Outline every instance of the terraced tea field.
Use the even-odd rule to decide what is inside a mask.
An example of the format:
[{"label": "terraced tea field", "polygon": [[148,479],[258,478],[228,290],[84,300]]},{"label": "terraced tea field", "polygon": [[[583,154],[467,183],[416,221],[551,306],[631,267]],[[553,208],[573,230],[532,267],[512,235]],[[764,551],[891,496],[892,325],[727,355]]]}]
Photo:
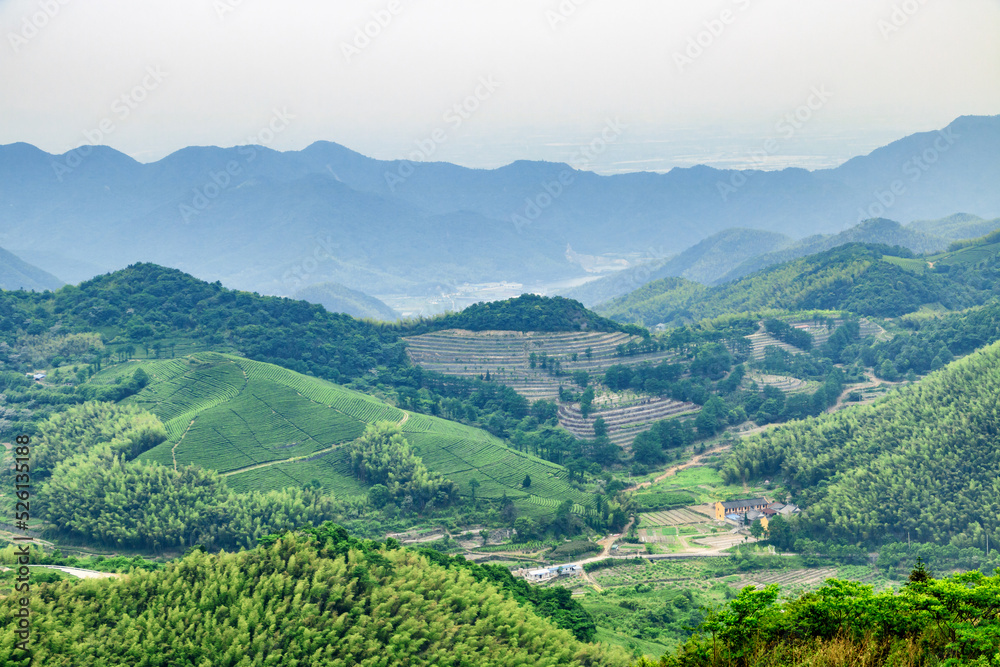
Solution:
[{"label": "terraced tea field", "polygon": [[710,510],[710,506],[696,506],[674,510],[654,512],[647,512],[640,514],[640,527],[657,526],[674,526],[705,523],[704,522],[714,520],[714,511]]},{"label": "terraced tea field", "polygon": [[[360,495],[367,489],[354,478],[343,445],[361,436],[367,423],[385,420],[400,423],[405,435],[429,469],[456,481],[465,495],[473,478],[480,483],[477,496],[499,498],[505,493],[528,515],[547,515],[566,499],[572,500],[580,513],[590,497],[570,487],[565,468],[510,448],[485,431],[426,415],[407,413],[370,396],[277,366],[226,354],[206,352],[179,359],[129,363],[110,368],[91,379],[96,384],[111,384],[143,367],[151,381],[140,393],[125,400],[157,414],[167,427],[168,440],[142,455],[142,459],[173,466],[196,465],[221,472],[233,488],[266,490],[306,484],[315,480],[336,495]],[[520,486],[526,474],[532,478],[530,493]]]},{"label": "terraced tea field", "polygon": [[[760,360],[764,358],[766,347],[774,346],[794,354],[803,354],[800,349],[778,340],[766,332],[761,321],[760,327],[756,333],[746,336],[751,346],[751,355],[753,359]],[[791,326],[809,333],[813,338],[813,347],[819,347],[826,343],[835,330],[843,324],[843,320],[838,319],[833,322],[832,328],[809,321],[788,322]],[[862,317],[859,321],[861,338],[875,337],[888,338],[888,335],[882,327],[868,319]]]},{"label": "terraced tea field", "polygon": [[[643,340],[639,337],[623,333],[573,332],[559,333],[496,331],[475,332],[463,330],[445,330],[405,339],[408,354],[413,362],[428,370],[456,376],[479,377],[488,371],[495,380],[509,386],[530,400],[557,400],[559,386],[571,384],[572,378],[566,375],[581,370],[588,372],[593,380],[602,376],[608,367],[617,364],[659,363],[674,356],[673,352],[659,352],[629,356],[617,356],[617,346]],[[548,363],[559,361],[564,375],[556,378],[537,361],[535,368],[531,368],[530,355],[546,355]]]},{"label": "terraced tea field", "polygon": [[[674,352],[659,352],[619,357],[617,347],[642,338],[622,333],[577,332],[561,333],[447,330],[406,338],[407,350],[412,361],[427,370],[463,377],[480,377],[489,372],[492,380],[505,384],[532,401],[542,399],[558,402],[559,386],[573,385],[572,373],[583,370],[588,373],[593,384],[599,383],[608,367],[617,364],[633,365],[647,363],[657,364],[674,357]],[[615,408],[601,409],[608,395],[595,400],[595,412],[585,420],[575,405],[561,404],[559,414],[560,423],[578,438],[594,438],[593,424],[598,416],[608,424],[609,439],[626,448],[638,434],[648,429],[657,421],[698,411],[697,405],[660,398],[614,395]],[[550,363],[557,361],[561,365],[561,376],[552,375]],[[545,355],[547,368],[541,368],[541,355]],[[532,353],[536,360],[535,367],[530,366]]]},{"label": "terraced tea field", "polygon": [[594,438],[594,424],[597,418],[602,418],[608,426],[608,438],[618,446],[628,447],[639,433],[649,429],[655,422],[683,415],[696,413],[701,407],[693,403],[682,402],[660,397],[650,397],[624,407],[593,411],[587,419],[583,417],[578,406],[574,404],[561,404],[558,411],[560,424],[576,436],[582,438]]},{"label": "terraced tea field", "polygon": [[759,386],[769,386],[774,387],[786,393],[792,393],[815,390],[820,384],[815,382],[810,382],[789,376],[774,375],[759,373],[749,373],[745,379],[745,383],[754,382]]}]

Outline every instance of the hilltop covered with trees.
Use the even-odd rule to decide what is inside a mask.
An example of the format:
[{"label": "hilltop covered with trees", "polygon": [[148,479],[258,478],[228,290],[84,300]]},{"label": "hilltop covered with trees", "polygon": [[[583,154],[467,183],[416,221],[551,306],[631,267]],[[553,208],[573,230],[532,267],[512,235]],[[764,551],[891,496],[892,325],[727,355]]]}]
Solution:
[{"label": "hilltop covered with trees", "polygon": [[870,405],[790,424],[738,443],[722,470],[727,482],[779,477],[794,490],[798,503],[806,509],[797,523],[804,536],[870,545],[909,537],[914,540],[985,548],[986,534],[996,535],[1000,524],[1000,449],[996,448],[1000,424],[997,397],[1000,393],[1000,343],[996,343]]},{"label": "hilltop covered with trees", "polygon": [[0,663],[13,666],[72,664],[189,664],[219,667],[249,664],[313,665],[546,665],[624,667],[628,659],[617,650],[582,642],[569,630],[554,625],[587,627],[587,615],[571,598],[528,592],[476,565],[471,568],[436,562],[390,541],[384,544],[354,539],[338,526],[328,525],[300,533],[268,538],[265,546],[242,552],[210,555],[199,549],[155,572],[134,571],[118,580],[87,580],[38,586],[32,598],[32,654],[14,650],[17,600],[13,595],[0,601]]},{"label": "hilltop covered with trees", "polygon": [[981,264],[947,265],[938,270],[919,272],[904,268],[898,260],[912,259],[912,252],[902,248],[865,244],[849,244],[768,268],[733,282],[708,288],[676,279],[666,279],[645,285],[636,291],[594,308],[599,314],[622,321],[651,326],[661,323],[673,325],[731,314],[777,310],[791,311],[821,309],[847,311],[860,315],[895,317],[916,311],[923,305],[937,303],[949,309],[959,309],[981,304],[1000,294],[1000,261],[995,257]]},{"label": "hilltop covered with trees", "polygon": [[475,331],[497,330],[554,332],[583,331],[616,332],[623,331],[639,335],[649,335],[645,330],[635,326],[626,325],[598,315],[584,307],[580,302],[563,297],[547,297],[534,294],[524,294],[518,297],[501,301],[477,303],[457,313],[451,313],[404,324],[407,336],[445,329],[463,329]]}]

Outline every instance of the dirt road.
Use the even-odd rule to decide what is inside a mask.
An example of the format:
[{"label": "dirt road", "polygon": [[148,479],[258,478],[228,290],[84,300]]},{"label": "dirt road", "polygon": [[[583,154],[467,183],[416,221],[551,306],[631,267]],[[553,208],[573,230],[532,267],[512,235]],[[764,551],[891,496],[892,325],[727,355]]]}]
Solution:
[{"label": "dirt road", "polygon": [[723,444],[707,450],[702,453],[697,455],[687,462],[669,468],[653,480],[641,483],[625,490],[635,490],[649,487],[676,473],[681,470],[700,465],[703,459],[720,452],[728,450],[731,446],[728,444]]}]

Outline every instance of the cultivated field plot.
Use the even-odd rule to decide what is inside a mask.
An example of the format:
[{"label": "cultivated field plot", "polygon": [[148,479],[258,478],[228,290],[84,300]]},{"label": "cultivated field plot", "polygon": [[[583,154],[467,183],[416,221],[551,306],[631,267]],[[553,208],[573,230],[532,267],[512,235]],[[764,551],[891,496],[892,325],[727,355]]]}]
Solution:
[{"label": "cultivated field plot", "polygon": [[[659,363],[676,355],[672,352],[659,352],[629,356],[617,356],[616,347],[643,339],[623,333],[577,332],[556,333],[499,331],[474,332],[463,330],[445,330],[405,339],[408,353],[412,361],[425,369],[456,376],[479,377],[489,371],[491,378],[511,387],[530,400],[557,400],[559,386],[568,384],[573,380],[565,375],[581,370],[588,372],[593,379],[602,376],[608,367],[617,364]],[[557,377],[550,373],[549,365],[558,361],[564,375]],[[531,354],[536,356],[535,368],[531,367]],[[541,367],[542,354],[546,357],[546,368]]]},{"label": "cultivated field plot", "polygon": [[[693,524],[700,524],[713,518],[702,511],[695,510],[693,507],[674,510],[654,512],[648,512],[640,514],[640,527],[653,526],[677,526]],[[699,510],[703,506],[698,506]]]},{"label": "cultivated field plot", "polygon": [[[368,489],[355,479],[343,446],[361,435],[367,423],[386,421],[400,423],[405,436],[430,470],[458,482],[461,494],[468,495],[472,478],[479,482],[478,496],[498,499],[505,494],[517,503],[521,512],[532,517],[551,513],[562,502],[570,499],[581,514],[590,497],[572,488],[562,467],[512,449],[487,432],[431,416],[405,412],[366,395],[276,366],[220,353],[200,353],[184,359],[123,364],[95,377],[97,382],[113,383],[115,377],[128,377],[140,366],[150,375],[150,384],[128,401],[158,414],[167,427],[169,439],[140,457],[167,465],[192,464],[222,472],[230,486],[240,490],[264,490],[300,486],[316,481],[336,495],[363,495]],[[526,476],[531,478],[530,489],[521,486]]]},{"label": "cultivated field plot", "polygon": [[629,447],[636,436],[652,427],[655,422],[671,418],[697,413],[701,409],[697,404],[658,397],[649,397],[636,404],[613,409],[592,411],[588,418],[583,417],[578,406],[574,404],[563,404],[559,406],[559,421],[565,428],[578,437],[583,438],[594,438],[594,424],[597,418],[603,419],[608,427],[608,437],[614,443],[624,447]]},{"label": "cultivated field plot", "polygon": [[838,571],[836,567],[822,568],[798,569],[779,571],[770,571],[748,575],[733,585],[740,588],[751,584],[759,589],[771,584],[778,584],[783,591],[791,592],[819,588],[827,579],[837,577]]},{"label": "cultivated field plot", "polygon": [[806,391],[814,391],[819,385],[819,383],[806,381],[790,376],[774,375],[759,373],[751,373],[747,375],[745,382],[753,381],[760,386],[769,386],[774,387],[786,393],[794,393]]},{"label": "cultivated field plot", "polygon": [[638,535],[641,542],[654,543],[672,553],[696,553],[700,551],[720,550],[744,542],[745,535],[731,533],[732,526],[714,520],[714,512],[709,505],[700,505],[673,510],[640,513]]},{"label": "cultivated field plot", "polygon": [[[530,400],[558,400],[559,386],[572,384],[571,374],[581,370],[588,373],[592,382],[599,382],[608,367],[617,364],[633,365],[646,363],[657,364],[674,357],[675,353],[666,351],[628,356],[618,356],[617,347],[642,338],[622,333],[579,332],[555,333],[498,331],[476,332],[461,330],[448,330],[407,338],[407,350],[412,361],[425,369],[451,375],[476,378],[490,374],[490,379],[509,386]],[[611,441],[623,447],[629,446],[636,436],[657,421],[696,412],[699,406],[663,398],[643,397],[618,408],[599,410],[600,401],[594,403],[597,410],[585,420],[575,405],[561,405],[559,415],[560,423],[577,437],[594,438],[593,424],[599,416],[608,424],[608,435]],[[551,372],[552,364],[557,362],[562,370],[558,376]],[[532,354],[536,359],[532,369]]]},{"label": "cultivated field plot", "polygon": [[712,550],[724,550],[739,544],[756,542],[755,538],[749,538],[745,535],[737,533],[728,532],[716,535],[706,536],[697,538],[690,541],[693,546],[702,547]]}]

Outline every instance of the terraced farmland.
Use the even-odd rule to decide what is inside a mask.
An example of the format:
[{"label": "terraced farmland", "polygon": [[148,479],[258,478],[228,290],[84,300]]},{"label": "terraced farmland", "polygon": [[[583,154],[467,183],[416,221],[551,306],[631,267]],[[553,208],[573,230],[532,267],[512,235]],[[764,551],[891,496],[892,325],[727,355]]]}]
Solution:
[{"label": "terraced farmland", "polygon": [[[474,332],[463,330],[445,330],[405,339],[408,353],[412,361],[425,369],[455,376],[478,377],[489,371],[493,379],[509,386],[530,400],[557,400],[559,386],[573,382],[567,375],[580,370],[588,372],[596,380],[610,366],[616,364],[658,363],[673,357],[675,353],[661,352],[622,357],[615,354],[618,346],[643,339],[623,333],[576,332],[556,333],[499,331]],[[538,357],[544,353],[549,361],[560,361],[564,376],[556,377],[538,365],[531,369],[530,357],[533,352]]]},{"label": "terraced farmland", "polygon": [[837,577],[837,568],[830,567],[826,568],[797,569],[755,574],[740,581],[737,587],[752,585],[760,589],[771,584],[777,584],[781,587],[782,591],[797,592],[808,589],[814,589],[820,587],[827,579]]},{"label": "terraced farmland", "polygon": [[588,418],[584,418],[578,406],[573,404],[561,404],[558,411],[560,424],[576,436],[582,438],[594,438],[594,424],[597,418],[603,418],[608,427],[608,436],[611,441],[623,447],[628,447],[637,435],[651,428],[655,422],[682,415],[695,413],[700,409],[698,405],[660,397],[651,397],[633,405],[605,410],[593,411]]},{"label": "terraced farmland", "polygon": [[[181,359],[130,363],[113,367],[92,378],[96,384],[109,384],[142,366],[151,379],[146,388],[127,400],[158,415],[165,423],[170,438],[141,457],[167,465],[195,465],[219,471],[235,489],[272,489],[305,484],[315,480],[337,496],[365,494],[366,488],[353,477],[343,446],[361,435],[367,423],[386,420],[401,423],[405,435],[430,470],[441,473],[459,484],[465,494],[473,477],[480,483],[479,497],[500,497],[505,493],[528,515],[548,514],[568,498],[583,512],[589,496],[570,487],[565,468],[511,449],[485,431],[426,415],[403,412],[370,396],[276,366],[231,355],[205,352]],[[532,478],[530,492],[520,486],[526,474]]]},{"label": "terraced farmland", "polygon": [[640,527],[655,526],[673,526],[703,523],[714,518],[714,513],[710,513],[709,506],[695,506],[676,510],[641,513],[640,518]]},{"label": "terraced farmland", "polygon": [[766,347],[777,347],[790,353],[795,354],[804,354],[802,350],[779,340],[767,333],[761,327],[761,330],[753,334],[746,336],[750,343],[751,347],[751,357],[755,360],[760,360],[764,359]]},{"label": "terraced farmland", "polygon": [[[778,340],[766,332],[761,321],[759,330],[753,334],[746,336],[751,345],[751,357],[756,360],[763,359],[767,347],[774,346],[794,354],[803,354],[802,350]],[[843,324],[844,320],[836,319],[832,328],[809,321],[788,322],[792,327],[808,332],[813,338],[814,347],[823,346],[835,330]],[[883,328],[877,324],[865,318],[859,320],[861,338],[880,337],[887,338],[888,336]]]},{"label": "terraced farmland", "polygon": [[[618,346],[642,339],[622,333],[573,332],[555,333],[498,331],[476,332],[461,330],[446,330],[406,339],[408,353],[412,361],[427,370],[463,377],[480,377],[489,372],[492,380],[505,384],[532,401],[541,399],[558,401],[559,387],[572,384],[571,374],[582,370],[590,374],[591,382],[599,382],[608,367],[618,364],[660,363],[675,356],[673,352],[659,352],[622,357],[617,354]],[[602,417],[608,425],[609,439],[626,448],[638,434],[651,427],[656,421],[696,411],[698,406],[662,398],[641,398],[618,408],[599,410],[601,400],[595,401],[596,411],[585,420],[575,405],[561,404],[559,412],[560,423],[577,437],[594,438],[593,424],[597,417]],[[549,362],[559,361],[563,375],[557,377],[539,366],[543,353]],[[531,354],[536,355],[536,368],[531,367]]]},{"label": "terraced farmland", "polygon": [[752,381],[761,386],[772,386],[786,393],[793,393],[815,389],[818,383],[812,383],[790,376],[773,375],[758,373],[752,373],[747,375],[747,381]]}]

